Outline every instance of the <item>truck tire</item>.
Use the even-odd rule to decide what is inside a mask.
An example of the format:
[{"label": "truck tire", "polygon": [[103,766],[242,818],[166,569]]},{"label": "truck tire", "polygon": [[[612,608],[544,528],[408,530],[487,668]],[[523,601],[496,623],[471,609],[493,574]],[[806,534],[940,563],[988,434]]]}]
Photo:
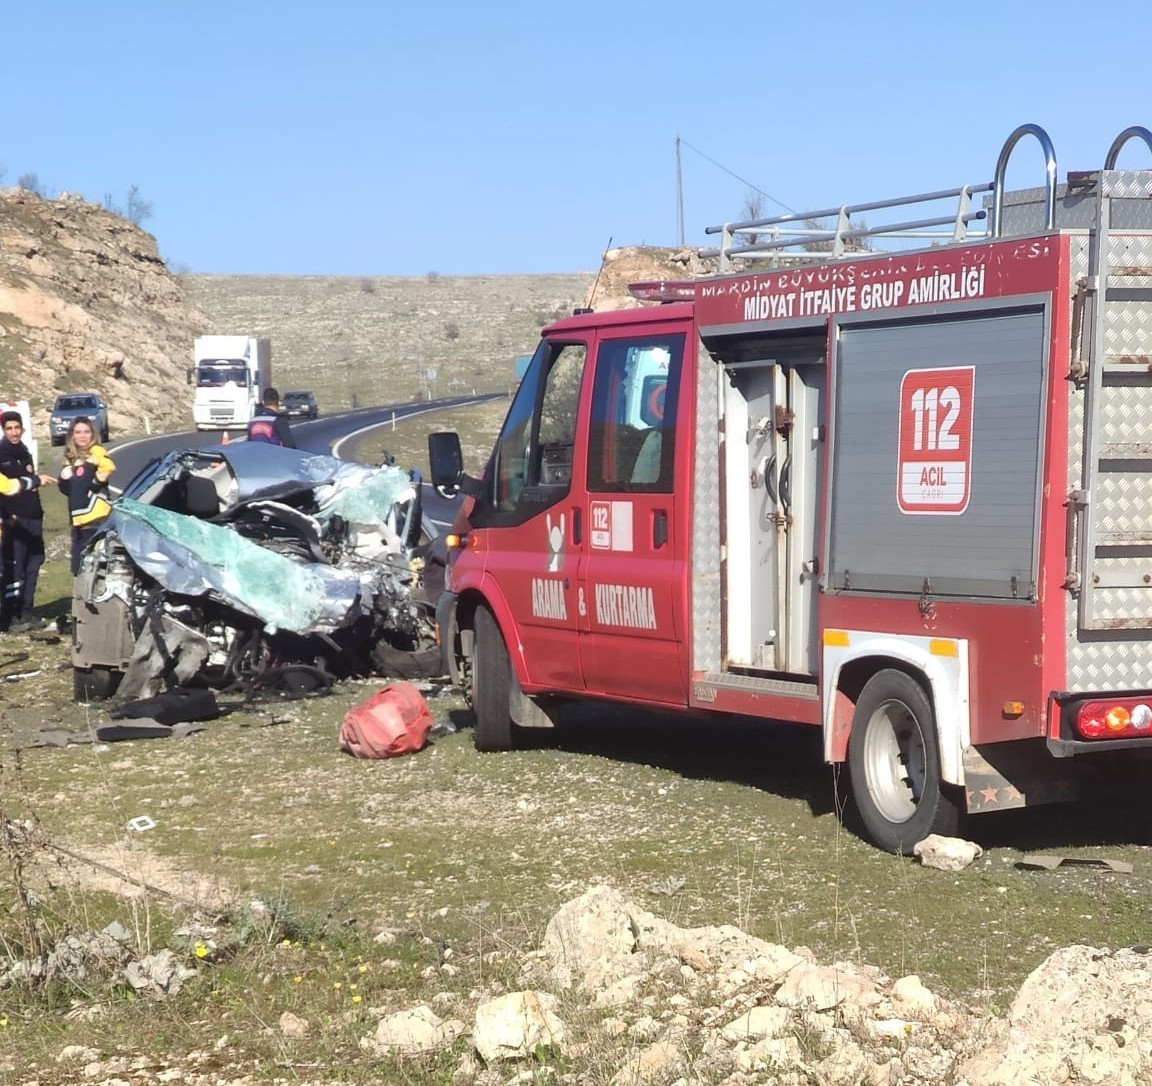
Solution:
[{"label": "truck tire", "polygon": [[865,833],[878,847],[900,855],[910,854],[915,844],[930,834],[956,835],[963,817],[957,790],[942,781],[938,739],[933,708],[922,686],[906,672],[887,668],[874,675],[863,688],[856,706],[848,748],[848,762],[852,797]]},{"label": "truck tire", "polygon": [[513,746],[514,728],[510,713],[510,701],[513,677],[511,665],[504,641],[495,618],[488,608],[479,607],[474,616],[474,639],[472,675],[472,705],[475,716],[474,743],[477,750],[487,752],[510,750]]},{"label": "truck tire", "polygon": [[73,696],[75,701],[84,702],[106,700],[114,695],[122,677],[122,672],[110,668],[102,667],[85,668],[73,667]]}]

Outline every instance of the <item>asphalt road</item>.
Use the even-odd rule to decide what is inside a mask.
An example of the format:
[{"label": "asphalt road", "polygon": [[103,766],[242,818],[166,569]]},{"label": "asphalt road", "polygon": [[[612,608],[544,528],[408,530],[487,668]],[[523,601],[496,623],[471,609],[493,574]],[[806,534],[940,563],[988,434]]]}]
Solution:
[{"label": "asphalt road", "polygon": [[[423,402],[387,405],[322,416],[315,420],[292,420],[292,430],[299,448],[314,453],[339,457],[352,441],[374,430],[390,426],[394,422],[455,407],[486,401],[492,396],[469,396]],[[117,476],[126,483],[152,460],[174,449],[204,447],[219,444],[222,436],[219,431],[193,432],[160,435],[109,444],[109,452],[117,464]],[[427,483],[424,488],[423,505],[425,515],[442,531],[450,524],[459,499],[444,499]]]}]

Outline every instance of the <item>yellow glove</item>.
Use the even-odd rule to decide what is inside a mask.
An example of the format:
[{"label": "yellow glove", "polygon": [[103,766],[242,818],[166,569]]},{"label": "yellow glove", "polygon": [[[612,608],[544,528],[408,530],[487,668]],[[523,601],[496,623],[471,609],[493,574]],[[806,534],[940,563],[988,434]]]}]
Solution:
[{"label": "yellow glove", "polygon": [[115,469],[115,463],[108,457],[104,447],[94,444],[90,449],[86,461],[94,465],[96,478],[101,483],[106,482]]}]

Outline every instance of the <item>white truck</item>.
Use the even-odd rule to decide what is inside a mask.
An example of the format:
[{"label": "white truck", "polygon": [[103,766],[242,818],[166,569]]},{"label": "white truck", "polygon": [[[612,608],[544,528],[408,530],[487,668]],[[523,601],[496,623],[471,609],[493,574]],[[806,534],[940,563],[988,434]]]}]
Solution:
[{"label": "white truck", "polygon": [[263,394],[271,383],[271,346],[270,339],[238,335],[204,335],[194,340],[194,366],[189,372],[189,380],[194,384],[193,415],[197,430],[212,430],[246,426],[262,401]]}]

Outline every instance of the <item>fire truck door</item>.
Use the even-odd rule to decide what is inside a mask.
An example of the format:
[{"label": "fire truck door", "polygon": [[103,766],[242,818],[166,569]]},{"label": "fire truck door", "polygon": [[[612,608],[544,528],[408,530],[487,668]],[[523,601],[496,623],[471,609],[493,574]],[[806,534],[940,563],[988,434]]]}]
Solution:
[{"label": "fire truck door", "polygon": [[689,452],[676,428],[686,334],[654,327],[601,338],[597,348],[588,441],[586,532],[579,577],[580,664],[588,691],[683,706],[687,698],[687,680],[684,650],[683,586],[685,582],[686,540],[679,524],[674,480]]},{"label": "fire truck door", "polygon": [[498,530],[485,534],[485,573],[506,606],[508,626],[502,632],[510,653],[521,652],[528,682],[563,691],[579,691],[584,688],[575,643],[578,630],[576,581],[582,544],[578,511],[583,507],[582,473],[573,469],[583,455],[578,420],[591,344],[578,341],[544,340],[512,403],[489,466],[492,494],[472,511],[473,526]]},{"label": "fire truck door", "polygon": [[775,360],[729,365],[726,413],[729,430],[727,453],[729,555],[727,564],[728,634],[728,665],[746,669],[814,675],[818,663],[815,620],[819,515],[818,488],[822,465],[824,368],[822,353],[782,353]]}]

